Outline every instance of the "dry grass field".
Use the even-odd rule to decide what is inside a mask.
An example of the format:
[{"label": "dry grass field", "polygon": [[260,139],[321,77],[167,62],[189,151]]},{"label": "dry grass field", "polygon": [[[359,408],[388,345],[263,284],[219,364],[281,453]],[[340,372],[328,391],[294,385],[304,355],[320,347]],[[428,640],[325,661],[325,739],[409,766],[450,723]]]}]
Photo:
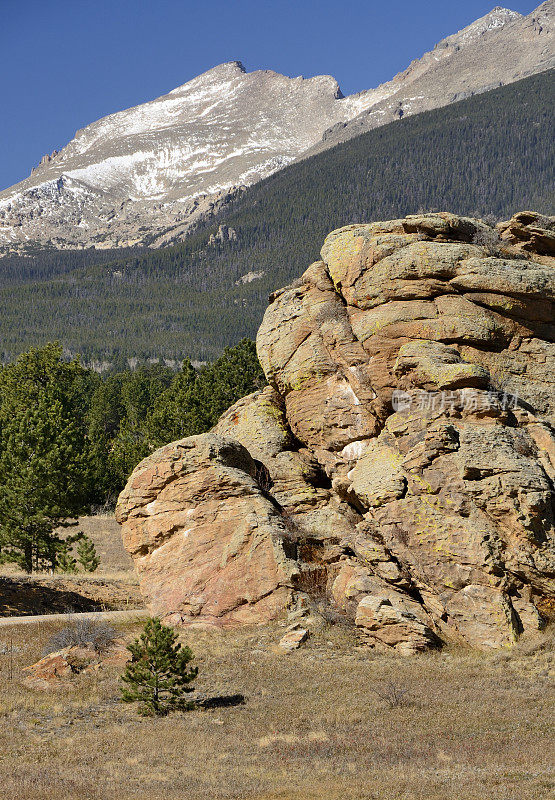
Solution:
[{"label": "dry grass field", "polygon": [[93,541],[101,563],[95,573],[101,576],[120,577],[133,575],[133,565],[132,560],[125,550],[122,543],[120,526],[116,523],[113,514],[100,514],[93,516],[79,518],[79,524],[76,529],[81,531]]},{"label": "dry grass field", "polygon": [[[0,631],[0,756],[2,779],[1,796],[15,800],[286,800],[544,800],[554,792],[552,721],[554,661],[547,631],[538,647],[485,655],[455,649],[409,659],[382,656],[356,646],[352,630],[329,625],[293,654],[277,654],[274,646],[283,630],[278,624],[258,629],[220,632],[186,631],[183,638],[193,648],[200,671],[195,687],[203,691],[238,691],[246,695],[245,705],[208,711],[197,710],[157,719],[139,717],[133,707],[118,702],[117,668],[76,676],[66,687],[48,692],[23,688],[20,668],[35,662],[56,626],[50,623]],[[388,682],[406,693],[397,707],[388,702]],[[130,623],[121,632],[132,637],[140,627]]]}]

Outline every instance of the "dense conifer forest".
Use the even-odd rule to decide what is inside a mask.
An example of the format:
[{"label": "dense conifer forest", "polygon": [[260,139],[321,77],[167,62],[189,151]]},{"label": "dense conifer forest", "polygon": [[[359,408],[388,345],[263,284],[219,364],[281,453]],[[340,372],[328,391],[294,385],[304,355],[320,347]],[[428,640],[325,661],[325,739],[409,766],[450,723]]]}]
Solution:
[{"label": "dense conifer forest", "polygon": [[264,386],[266,382],[252,341],[243,340],[234,347],[226,349],[214,363],[196,370],[188,360],[176,371],[160,365],[152,365],[101,376],[93,370],[84,368],[77,358],[68,361],[58,343],[50,343],[41,348],[32,348],[0,369],[0,562],[15,562],[26,570],[62,566],[71,537],[61,536],[59,528],[68,520],[97,506],[112,507],[132,470],[140,460],[161,445],[209,430],[227,408],[240,398]]},{"label": "dense conifer forest", "polygon": [[[554,213],[553,136],[554,71],[550,71],[454,104],[389,124],[289,167],[237,195],[218,216],[200,226],[181,244],[154,251],[36,253],[34,257],[0,259],[0,359],[8,361],[25,349],[59,338],[68,353],[80,353],[86,364],[100,359],[123,365],[128,357],[211,360],[225,347],[256,333],[270,291],[298,276],[318,255],[324,235],[343,224],[399,217],[422,210],[448,210],[458,213],[507,218],[522,208]],[[237,240],[208,245],[208,238],[224,223],[236,230]],[[264,273],[251,281],[240,280],[250,273]]]}]

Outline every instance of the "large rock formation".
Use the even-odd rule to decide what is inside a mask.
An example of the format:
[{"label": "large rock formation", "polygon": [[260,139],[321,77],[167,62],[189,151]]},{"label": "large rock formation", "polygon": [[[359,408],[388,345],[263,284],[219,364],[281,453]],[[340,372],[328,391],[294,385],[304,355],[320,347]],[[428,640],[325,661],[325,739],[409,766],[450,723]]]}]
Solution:
[{"label": "large rock formation", "polygon": [[229,624],[269,620],[279,614],[299,591],[314,595],[351,619],[369,644],[409,654],[452,639],[482,648],[505,646],[544,626],[544,612],[555,593],[554,491],[555,469],[555,261],[552,256],[554,221],[526,211],[494,229],[480,221],[441,212],[343,228],[328,235],[319,260],[296,283],[273,294],[256,342],[269,387],[233,405],[210,434],[183,440],[157,451],[137,467],[120,499],[117,514],[151,608],[172,621]]}]

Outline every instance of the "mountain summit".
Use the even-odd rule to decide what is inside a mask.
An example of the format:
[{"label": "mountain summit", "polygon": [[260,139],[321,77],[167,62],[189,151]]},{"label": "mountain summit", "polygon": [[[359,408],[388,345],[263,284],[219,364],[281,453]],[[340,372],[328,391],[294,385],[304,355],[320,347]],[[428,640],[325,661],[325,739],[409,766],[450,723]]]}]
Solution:
[{"label": "mountain summit", "polygon": [[122,246],[149,240],[144,227],[150,232],[172,228],[172,234],[231,187],[248,185],[288,164],[321,138],[324,130],[338,121],[355,117],[364,105],[360,98],[344,99],[333,76],[289,78],[270,70],[247,72],[238,60],[219,65],[153,101],[107,116],[77,132],[74,139],[59,152],[42,160],[30,177],[0,195],[0,245],[32,240],[61,247],[97,246]]},{"label": "mountain summit", "polygon": [[181,238],[194,221],[226,199],[232,189],[254,183],[304,155],[403,116],[436,107],[546,69],[555,63],[552,29],[554,0],[549,0],[527,17],[500,7],[444,40],[390,81],[376,88],[344,98],[336,80],[330,76],[290,78],[270,70],[246,71],[240,60],[223,63],[150,102],[110,115],[78,131],[66,147],[43,158],[27,179],[0,194],[0,252],[27,252],[37,247],[78,248],[88,247],[105,248],[142,244],[158,246]]}]

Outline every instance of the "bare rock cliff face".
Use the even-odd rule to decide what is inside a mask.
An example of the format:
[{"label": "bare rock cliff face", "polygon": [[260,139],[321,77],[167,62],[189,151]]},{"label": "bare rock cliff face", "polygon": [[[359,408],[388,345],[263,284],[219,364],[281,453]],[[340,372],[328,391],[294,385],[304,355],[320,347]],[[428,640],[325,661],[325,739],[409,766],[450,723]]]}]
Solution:
[{"label": "bare rock cliff face", "polygon": [[540,629],[555,595],[555,436],[553,428],[555,407],[555,221],[525,211],[494,231],[482,222],[442,212],[343,228],[328,235],[319,260],[294,284],[273,294],[257,337],[258,355],[271,386],[238,402],[222,417],[213,432],[164,447],[138,465],[120,499],[117,512],[127,549],[134,556],[145,595],[154,612],[174,622],[224,625],[266,621],[280,614],[300,591],[318,597],[352,620],[370,645],[410,654],[452,639],[480,648],[500,648]]}]

